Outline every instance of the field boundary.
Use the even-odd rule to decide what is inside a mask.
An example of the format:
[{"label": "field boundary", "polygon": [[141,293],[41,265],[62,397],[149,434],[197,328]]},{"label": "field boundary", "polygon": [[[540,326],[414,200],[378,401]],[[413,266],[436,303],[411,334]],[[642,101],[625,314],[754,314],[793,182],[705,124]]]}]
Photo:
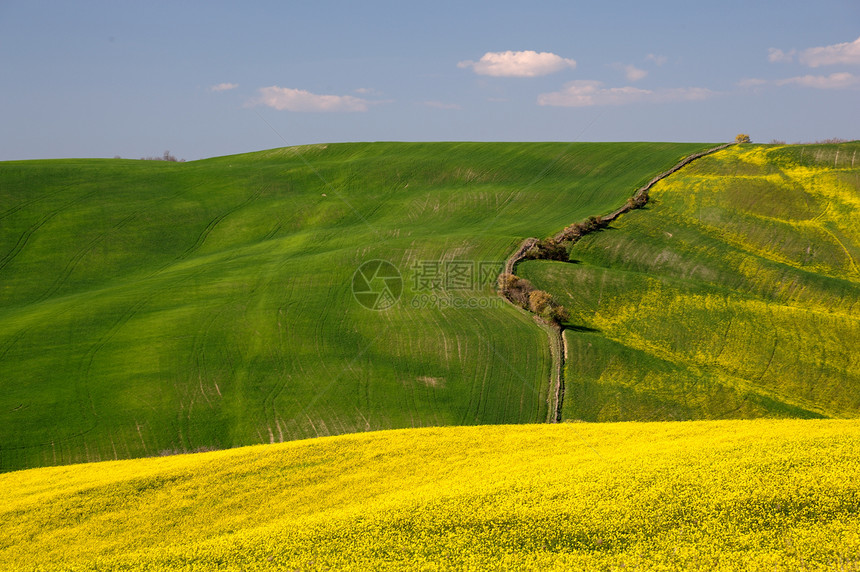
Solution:
[{"label": "field boundary", "polygon": [[[636,190],[632,196],[633,202],[629,201],[614,211],[606,215],[596,217],[600,222],[605,223],[613,222],[621,215],[637,208],[632,204],[638,199],[644,199],[643,205],[647,203],[649,190],[659,181],[673,174],[687,165],[700,158],[705,156],[727,148],[736,143],[727,143],[704,151],[687,156],[671,168],[657,175],[640,188]],[[561,240],[565,231],[562,230],[553,237],[557,240]],[[593,232],[600,229],[595,229],[588,232]]]},{"label": "field boundary", "polygon": [[[565,326],[546,323],[543,319],[532,313],[539,325],[548,330],[550,353],[553,363],[550,369],[550,376],[547,399],[548,409],[546,423],[558,423],[562,421],[562,415],[564,396],[564,364],[567,351],[567,346],[564,334]],[[737,143],[726,143],[685,157],[671,168],[655,176],[635,191],[625,204],[606,215],[587,217],[595,220],[598,224],[586,227],[574,242],[583,236],[600,230],[623,214],[646,205],[649,198],[648,192],[657,183],[698,159],[729,147]],[[529,257],[529,251],[541,242],[538,238],[530,237],[523,240],[517,249],[506,260],[501,276],[505,274],[514,275],[518,263]],[[559,243],[570,238],[565,234],[566,228],[552,236],[552,242]],[[500,296],[513,306],[519,309],[517,305],[500,291]]]},{"label": "field boundary", "polygon": [[566,344],[564,338],[562,327],[555,327],[551,325],[547,325],[550,347],[550,352],[553,362],[551,372],[551,383],[549,389],[547,423],[557,423],[561,422],[564,391],[564,369],[566,350]]}]

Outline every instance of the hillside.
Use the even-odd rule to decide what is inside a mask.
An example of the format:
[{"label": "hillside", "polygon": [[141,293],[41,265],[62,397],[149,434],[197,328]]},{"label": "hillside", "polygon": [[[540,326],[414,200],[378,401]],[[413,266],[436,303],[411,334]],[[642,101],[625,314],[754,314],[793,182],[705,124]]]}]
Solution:
[{"label": "hillside", "polygon": [[[494,292],[494,279],[503,261],[524,236],[547,236],[570,222],[620,205],[638,185],[706,145],[637,143],[576,144],[556,143],[377,143],[324,145],[281,149],[186,163],[116,160],[61,160],[0,163],[0,470],[216,449],[375,429],[427,426],[541,422],[546,418],[550,357],[545,335],[529,318],[504,304]],[[350,289],[359,266],[376,258],[392,263],[403,280],[399,303],[381,312],[363,307]],[[376,289],[384,278],[365,285]]]},{"label": "hillside", "polygon": [[367,433],[190,455],[37,469],[0,475],[0,567],[4,570],[124,571],[161,570],[486,570],[783,570],[816,569],[856,570],[860,555],[860,483],[854,477],[860,470],[860,424],[856,421],[754,421],[592,424],[435,428]]},{"label": "hillside", "polygon": [[517,272],[552,294],[571,311],[570,327],[565,333],[567,353],[563,418],[595,421],[775,417],[816,417],[847,418],[860,416],[860,182],[860,162],[855,162],[860,142],[835,145],[770,146],[735,146],[703,158],[654,185],[648,208],[623,215],[607,230],[586,236],[570,251],[574,264],[543,261],[523,262]]}]

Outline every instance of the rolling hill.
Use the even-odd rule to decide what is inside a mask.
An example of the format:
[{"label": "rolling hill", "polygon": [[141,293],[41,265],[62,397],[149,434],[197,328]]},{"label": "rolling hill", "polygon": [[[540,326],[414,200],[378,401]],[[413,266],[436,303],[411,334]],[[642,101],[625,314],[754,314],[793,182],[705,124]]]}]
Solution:
[{"label": "rolling hill", "polygon": [[0,568],[10,571],[307,570],[790,570],[807,569],[856,570],[860,557],[860,485],[860,425],[856,420],[736,420],[662,423],[576,424],[409,429],[340,436],[198,454],[35,469],[0,475]]},{"label": "rolling hill", "polygon": [[[574,220],[614,208],[651,176],[707,145],[638,143],[567,144],[563,143],[372,143],[296,147],[183,163],[119,160],[65,160],[0,162],[0,470],[217,449],[369,430],[426,426],[540,422],[546,419],[550,355],[545,333],[495,295],[494,281],[504,259],[526,235],[546,236]],[[353,288],[383,291],[389,282],[372,260],[388,261],[403,280],[398,303],[382,311],[371,296],[353,296]]]},{"label": "rolling hill", "polygon": [[571,262],[523,261],[515,271],[566,305],[563,424],[536,424],[547,419],[553,356],[545,333],[528,314],[502,301],[493,284],[503,262],[527,236],[549,236],[572,222],[615,210],[640,185],[705,144],[411,144],[377,143],[289,148],[182,164],[112,160],[0,162],[0,470],[0,568],[7,570],[609,570],[857,570],[860,562],[860,423],[860,409],[860,312],[860,165],[854,167],[859,144],[731,147],[697,160],[653,186],[646,208],[630,212],[572,245]]},{"label": "rolling hill", "polygon": [[648,208],[623,215],[607,230],[587,235],[570,250],[574,264],[530,260],[518,266],[518,273],[552,294],[571,311],[571,325],[565,332],[567,351],[563,418],[594,421],[788,417],[856,418],[860,412],[860,173],[860,162],[855,162],[860,142],[842,144],[786,146],[735,146],[700,159],[653,186]]}]

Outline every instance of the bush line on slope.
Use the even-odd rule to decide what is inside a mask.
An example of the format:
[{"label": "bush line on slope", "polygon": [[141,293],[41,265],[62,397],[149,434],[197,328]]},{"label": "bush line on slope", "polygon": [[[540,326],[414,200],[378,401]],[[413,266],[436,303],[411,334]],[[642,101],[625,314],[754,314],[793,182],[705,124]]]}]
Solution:
[{"label": "bush line on slope", "polygon": [[658,182],[698,159],[726,148],[737,143],[726,143],[686,157],[669,169],[655,176],[639,189],[619,208],[606,215],[593,215],[580,222],[572,223],[555,235],[542,239],[531,237],[524,240],[517,249],[507,258],[504,269],[498,278],[499,293],[507,301],[516,307],[533,314],[536,321],[548,331],[551,355],[553,362],[547,399],[548,407],[547,423],[561,423],[564,393],[564,357],[568,353],[563,332],[565,328],[564,322],[569,319],[568,311],[546,292],[535,288],[528,280],[518,277],[515,273],[517,264],[523,260],[553,260],[570,263],[569,254],[570,248],[584,236],[604,229],[621,215],[632,210],[643,208],[648,202],[650,189]]}]

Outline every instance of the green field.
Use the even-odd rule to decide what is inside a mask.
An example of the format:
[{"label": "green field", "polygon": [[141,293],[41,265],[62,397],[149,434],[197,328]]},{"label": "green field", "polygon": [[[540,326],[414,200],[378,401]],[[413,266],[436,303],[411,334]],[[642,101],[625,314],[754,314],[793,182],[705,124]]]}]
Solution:
[{"label": "green field", "polygon": [[[0,163],[0,470],[215,449],[377,429],[427,426],[541,422],[546,418],[550,357],[545,333],[527,316],[502,303],[492,285],[501,263],[525,236],[546,236],[575,220],[617,207],[644,181],[706,145],[637,143],[576,144],[554,143],[377,143],[304,146],[183,163],[118,160],[61,160]],[[384,259],[397,266],[405,283],[400,303],[385,311],[366,310],[351,295],[352,278],[362,262]],[[455,262],[485,263],[486,279],[442,291],[415,287],[414,280],[456,267]],[[468,307],[443,307],[456,301]]]},{"label": "green field", "polygon": [[575,264],[533,261],[520,264],[518,273],[548,291],[571,311],[571,326],[565,333],[568,348],[563,418],[595,421],[786,417],[856,418],[860,411],[860,162],[855,162],[860,142],[835,145],[772,146],[735,146],[698,160],[654,186],[648,208],[623,215],[609,229],[583,238],[570,252]]},{"label": "green field", "polygon": [[0,568],[7,571],[308,570],[767,570],[858,570],[860,562],[860,440],[860,423],[855,420],[759,420],[674,423],[575,424],[411,429],[342,436],[189,455],[35,469],[0,475]]}]

